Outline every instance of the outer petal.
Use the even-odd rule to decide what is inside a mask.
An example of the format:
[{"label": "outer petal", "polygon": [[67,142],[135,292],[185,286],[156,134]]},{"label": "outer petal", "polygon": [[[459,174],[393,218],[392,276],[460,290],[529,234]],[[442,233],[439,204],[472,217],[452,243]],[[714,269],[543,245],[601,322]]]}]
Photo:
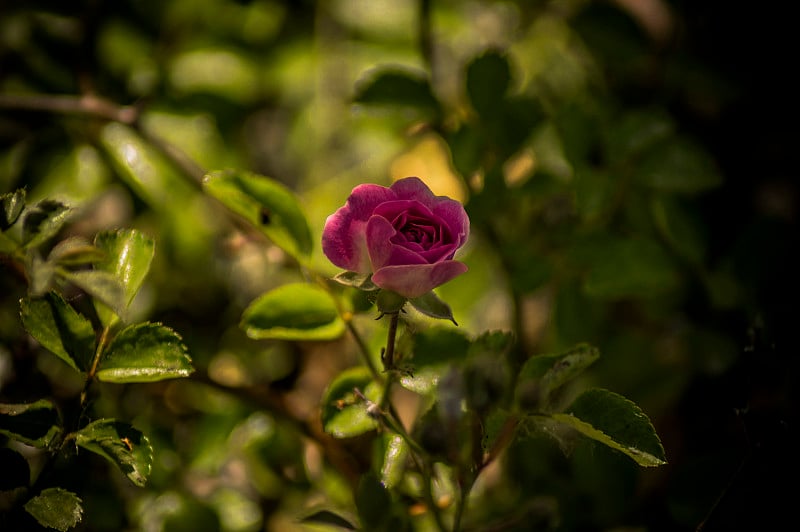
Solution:
[{"label": "outer petal", "polygon": [[418,201],[429,208],[433,206],[437,197],[423,181],[417,177],[406,177],[393,183],[390,188],[396,195],[398,199],[410,200],[414,200]]},{"label": "outer petal", "polygon": [[469,269],[461,262],[449,260],[433,264],[420,265],[388,266],[380,269],[373,274],[372,281],[378,286],[384,289],[390,290],[408,298],[413,298],[421,296],[429,292],[434,288],[464,273]]},{"label": "outer petal", "polygon": [[463,206],[460,202],[442,196],[432,208],[433,214],[445,223],[451,229],[454,240],[459,248],[467,241],[470,230],[470,221]]},{"label": "outer petal", "polygon": [[387,187],[371,184],[363,184],[354,188],[345,205],[327,218],[323,231],[322,240],[323,252],[333,264],[345,269],[362,273],[367,273],[371,271],[366,241],[366,223],[375,208],[382,203],[396,199],[395,193]]}]

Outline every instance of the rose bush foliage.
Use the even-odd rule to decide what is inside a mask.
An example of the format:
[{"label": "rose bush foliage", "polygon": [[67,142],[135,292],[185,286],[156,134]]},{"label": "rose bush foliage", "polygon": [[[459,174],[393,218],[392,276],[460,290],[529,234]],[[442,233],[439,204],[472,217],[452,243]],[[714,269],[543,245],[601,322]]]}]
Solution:
[{"label": "rose bush foliage", "polygon": [[436,196],[423,181],[416,177],[408,177],[397,181],[389,187],[372,184],[362,184],[353,189],[345,205],[327,218],[322,237],[323,251],[332,263],[344,269],[364,274],[372,273],[372,282],[380,288],[394,292],[406,298],[416,298],[467,271],[467,266],[453,259],[456,252],[468,239],[470,228],[469,219],[462,205],[457,201],[444,196]]}]

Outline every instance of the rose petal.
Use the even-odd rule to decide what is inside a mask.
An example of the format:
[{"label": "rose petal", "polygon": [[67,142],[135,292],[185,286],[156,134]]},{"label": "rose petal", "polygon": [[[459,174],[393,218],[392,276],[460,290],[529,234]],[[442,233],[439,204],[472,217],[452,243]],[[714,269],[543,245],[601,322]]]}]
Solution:
[{"label": "rose petal", "polygon": [[373,271],[388,265],[405,264],[424,264],[428,262],[412,249],[392,243],[392,238],[397,232],[388,220],[380,216],[374,216],[367,222],[366,231],[366,244]]},{"label": "rose petal", "polygon": [[371,272],[369,256],[367,249],[365,233],[367,220],[378,205],[396,199],[395,193],[388,188],[372,184],[363,184],[354,188],[345,205],[327,218],[323,231],[322,240],[323,252],[333,264],[345,269],[362,273]]},{"label": "rose petal", "polygon": [[461,262],[449,260],[433,264],[386,266],[376,271],[372,277],[373,283],[383,289],[390,290],[408,298],[413,298],[421,296],[429,292],[434,288],[464,273],[469,269]]},{"label": "rose petal", "polygon": [[437,198],[425,183],[417,177],[408,177],[399,180],[393,183],[390,188],[396,194],[397,198],[418,201],[429,208],[433,206]]},{"label": "rose petal", "polygon": [[470,230],[470,222],[463,205],[457,201],[447,198],[441,198],[432,209],[434,216],[442,221],[448,226],[452,233],[454,239],[459,247],[467,241]]}]

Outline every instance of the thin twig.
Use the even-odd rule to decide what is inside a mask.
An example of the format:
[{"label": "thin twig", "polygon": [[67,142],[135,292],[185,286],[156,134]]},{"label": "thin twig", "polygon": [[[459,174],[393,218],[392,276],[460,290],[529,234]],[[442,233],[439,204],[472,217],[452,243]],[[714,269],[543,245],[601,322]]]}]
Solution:
[{"label": "thin twig", "polygon": [[120,106],[102,98],[92,95],[75,96],[67,95],[56,95],[2,94],[0,98],[0,109],[4,109],[89,115],[95,117],[131,125],[139,119],[140,109],[135,106]]}]

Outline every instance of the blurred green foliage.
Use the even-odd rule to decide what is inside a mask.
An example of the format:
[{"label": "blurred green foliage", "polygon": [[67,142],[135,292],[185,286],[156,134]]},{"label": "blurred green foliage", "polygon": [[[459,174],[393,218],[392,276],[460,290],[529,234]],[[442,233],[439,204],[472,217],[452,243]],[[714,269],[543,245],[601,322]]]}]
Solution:
[{"label": "blurred green foliage", "polygon": [[[423,396],[435,386],[462,386],[447,370],[454,354],[471,350],[465,371],[473,409],[517,398],[536,402],[540,391],[509,387],[520,376],[545,372],[526,363],[532,356],[561,354],[585,341],[602,356],[563,393],[590,387],[612,390],[634,401],[650,417],[662,439],[669,465],[641,470],[624,455],[586,440],[575,443],[526,428],[477,485],[463,524],[504,530],[685,529],[779,522],[787,495],[770,487],[793,447],[796,361],[791,355],[797,263],[792,256],[798,192],[787,160],[798,134],[766,121],[775,116],[797,117],[780,105],[788,88],[769,77],[787,67],[779,53],[785,22],[769,18],[779,28],[732,45],[767,15],[720,3],[596,1],[197,0],[60,3],[38,0],[0,3],[0,191],[10,218],[22,188],[50,227],[23,228],[22,240],[61,261],[63,249],[47,249],[51,237],[92,239],[99,231],[132,226],[158,242],[149,274],[127,310],[130,319],[164,323],[182,335],[198,371],[189,379],[133,386],[99,382],[91,416],[128,419],[149,438],[154,455],[149,483],[134,490],[121,474],[87,452],[49,468],[47,481],[79,494],[84,511],[79,530],[299,530],[360,521],[369,529],[433,528],[431,514],[412,504],[404,515],[383,485],[401,477],[397,463],[409,449],[383,435],[334,440],[324,433],[377,423],[351,406],[353,389],[371,381],[344,331],[338,312],[349,312],[376,359],[383,340],[374,305],[355,289],[343,310],[304,282],[309,270],[336,275],[317,245],[325,218],[343,203],[353,186],[419,174],[436,192],[464,201],[474,232],[462,257],[471,271],[436,290],[461,327],[436,325],[416,312],[398,344],[416,370],[400,379],[404,388]],[[55,405],[81,389],[64,366],[75,358],[64,345],[45,351],[20,327],[19,302],[40,281],[24,279],[0,233],[0,403],[23,404],[47,396],[37,415],[54,416]],[[271,305],[304,300],[317,341],[289,327],[275,336],[273,318],[249,309],[265,293]],[[415,429],[425,446],[447,456],[450,444],[437,431],[450,413],[443,395],[435,408],[424,404]],[[3,475],[37,478],[43,457],[0,436]],[[0,528],[34,530],[30,516],[12,508],[13,490],[0,491]],[[466,341],[490,330],[514,331],[515,345]],[[424,479],[406,477],[394,493],[420,501]],[[487,438],[502,432],[503,412],[491,413]],[[444,484],[430,498],[444,509],[452,505]],[[253,192],[259,173],[282,183]],[[78,308],[89,300],[81,290],[67,294]],[[74,500],[49,491],[69,513]],[[361,392],[375,402],[382,390],[364,387]],[[404,398],[413,412],[419,396]]]}]

